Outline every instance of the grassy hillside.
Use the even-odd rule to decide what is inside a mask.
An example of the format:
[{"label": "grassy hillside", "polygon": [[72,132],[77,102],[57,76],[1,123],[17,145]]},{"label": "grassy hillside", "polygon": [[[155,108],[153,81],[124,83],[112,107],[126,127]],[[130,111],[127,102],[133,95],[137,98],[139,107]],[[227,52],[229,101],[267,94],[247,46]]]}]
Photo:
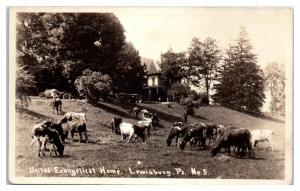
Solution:
[{"label": "grassy hillside", "polygon": [[[87,113],[87,124],[89,139],[90,143],[79,143],[77,134],[75,137],[76,142],[70,143],[69,139],[65,145],[65,156],[62,158],[53,157],[37,158],[36,146],[30,147],[31,137],[31,129],[34,122],[44,119],[59,120],[61,115],[53,114],[50,105],[50,100],[33,97],[30,107],[26,110],[17,109],[16,118],[16,176],[81,176],[102,177],[112,176],[115,177],[155,177],[204,178],[248,178],[281,179],[284,175],[284,122],[268,119],[258,118],[218,106],[210,106],[197,109],[195,117],[189,118],[187,122],[192,123],[203,121],[207,121],[224,124],[233,124],[237,126],[251,129],[262,128],[270,128],[274,130],[274,151],[265,151],[266,144],[262,144],[255,149],[256,159],[241,158],[219,154],[217,157],[211,158],[209,150],[198,150],[188,147],[182,151],[175,147],[174,144],[170,147],[166,147],[166,139],[172,122],[182,120],[183,107],[175,103],[170,109],[167,105],[157,104],[141,104],[141,106],[157,113],[161,120],[161,127],[152,132],[152,136],[144,144],[139,140],[128,144],[121,140],[121,137],[112,133],[109,127],[111,119],[115,116],[121,116],[127,122],[137,122],[127,113],[133,106],[125,105],[121,106],[112,104],[104,103],[97,107],[91,105],[77,100],[63,100],[63,111],[81,111]],[[86,169],[92,171],[89,173],[83,172],[79,172],[75,175],[73,171],[77,169]],[[180,168],[184,173],[179,172]],[[195,170],[199,170],[197,175]]]}]

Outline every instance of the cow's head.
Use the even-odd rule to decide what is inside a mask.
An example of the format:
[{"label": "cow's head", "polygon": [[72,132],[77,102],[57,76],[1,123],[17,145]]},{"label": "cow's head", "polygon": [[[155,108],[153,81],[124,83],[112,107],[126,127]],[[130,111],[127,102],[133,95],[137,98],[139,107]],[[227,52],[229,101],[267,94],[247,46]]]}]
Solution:
[{"label": "cow's head", "polygon": [[120,135],[121,134],[120,131],[120,125],[122,122],[122,118],[114,117],[113,121],[112,122],[112,127],[116,134]]},{"label": "cow's head", "polygon": [[224,145],[224,136],[218,138],[216,143],[214,147],[212,148],[211,153],[212,158],[213,157],[217,155],[217,154],[221,149]]},{"label": "cow's head", "polygon": [[212,157],[216,156],[219,151],[218,147],[214,147],[211,151],[211,155]]},{"label": "cow's head", "polygon": [[60,121],[59,123],[63,124],[61,123],[67,123],[68,121],[67,117],[63,117]]},{"label": "cow's head", "polygon": [[184,149],[186,145],[186,141],[184,140],[183,139],[179,145],[180,149],[183,150],[184,150]]},{"label": "cow's head", "polygon": [[167,142],[167,146],[170,146],[173,138],[174,138],[174,137],[179,135],[181,131],[181,128],[178,126],[173,126],[173,127],[170,131],[169,135],[166,142]]}]

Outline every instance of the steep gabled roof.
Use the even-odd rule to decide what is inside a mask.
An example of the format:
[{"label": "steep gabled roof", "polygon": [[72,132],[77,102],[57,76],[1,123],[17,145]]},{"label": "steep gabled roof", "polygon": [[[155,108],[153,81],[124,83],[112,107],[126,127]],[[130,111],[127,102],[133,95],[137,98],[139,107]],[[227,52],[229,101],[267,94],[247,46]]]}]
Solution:
[{"label": "steep gabled roof", "polygon": [[144,64],[145,64],[146,68],[148,74],[156,74],[161,72],[160,62],[159,64],[159,62],[152,59],[146,58],[141,57],[141,63]]}]

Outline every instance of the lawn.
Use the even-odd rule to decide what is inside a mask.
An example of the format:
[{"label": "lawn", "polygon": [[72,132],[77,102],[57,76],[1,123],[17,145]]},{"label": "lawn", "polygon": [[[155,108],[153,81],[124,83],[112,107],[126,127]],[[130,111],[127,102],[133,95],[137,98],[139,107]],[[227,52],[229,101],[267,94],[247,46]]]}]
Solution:
[{"label": "lawn", "polygon": [[265,179],[284,179],[284,121],[267,117],[256,117],[218,106],[208,106],[197,108],[195,117],[189,117],[188,122],[193,123],[201,121],[220,123],[226,125],[230,124],[250,129],[267,128],[274,130],[273,140],[274,152],[266,150],[267,144],[260,144],[254,150],[256,159],[242,158],[221,154],[211,158],[209,150],[192,149],[188,146],[183,151],[175,147],[173,142],[172,147],[167,147],[166,141],[172,122],[182,120],[183,106],[174,103],[169,107],[163,104],[140,104],[140,106],[157,113],[161,120],[160,127],[152,131],[152,136],[144,143],[139,140],[126,143],[109,129],[111,119],[115,116],[121,116],[126,122],[137,122],[128,114],[132,106],[103,103],[96,107],[78,100],[63,100],[63,112],[79,111],[87,113],[87,124],[89,139],[89,143],[79,143],[77,134],[75,137],[75,142],[71,143],[69,138],[65,145],[65,156],[61,158],[47,156],[40,159],[37,155],[36,146],[30,146],[32,125],[37,121],[45,119],[58,120],[63,116],[52,113],[49,100],[32,97],[32,102],[27,110],[17,109],[16,118],[16,138],[15,142],[16,176],[33,177],[45,176],[80,177],[159,177],[166,178],[170,177],[187,178],[221,178],[225,179],[232,178]]}]

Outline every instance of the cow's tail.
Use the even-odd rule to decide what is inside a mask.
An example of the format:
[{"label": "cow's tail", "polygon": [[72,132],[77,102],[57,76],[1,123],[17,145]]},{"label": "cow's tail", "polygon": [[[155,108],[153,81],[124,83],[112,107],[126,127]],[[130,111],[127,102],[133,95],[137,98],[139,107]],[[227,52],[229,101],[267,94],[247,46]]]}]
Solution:
[{"label": "cow's tail", "polygon": [[32,141],[30,145],[31,147],[34,143],[35,142],[36,142],[38,138],[36,136],[32,136]]}]

